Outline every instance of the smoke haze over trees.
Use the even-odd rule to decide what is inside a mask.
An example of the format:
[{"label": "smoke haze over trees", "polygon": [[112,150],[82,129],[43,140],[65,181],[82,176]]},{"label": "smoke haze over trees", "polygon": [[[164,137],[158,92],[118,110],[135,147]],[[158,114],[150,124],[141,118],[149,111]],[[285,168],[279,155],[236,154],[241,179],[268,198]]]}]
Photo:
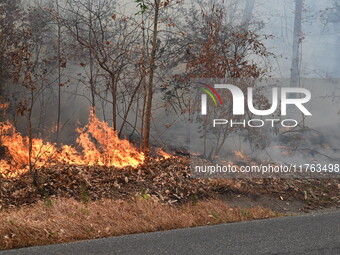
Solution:
[{"label": "smoke haze over trees", "polygon": [[[175,132],[172,128],[189,108],[185,96],[191,78],[249,78],[256,79],[273,77],[282,78],[292,77],[296,86],[300,77],[339,77],[338,60],[331,51],[336,49],[340,32],[337,27],[339,20],[339,2],[330,0],[321,2],[312,0],[290,1],[264,1],[258,0],[236,1],[199,0],[195,1],[169,0],[162,1],[66,0],[36,1],[5,0],[0,3],[0,70],[2,119],[8,120],[31,140],[35,137],[43,138],[53,142],[75,142],[75,128],[79,123],[84,124],[91,109],[114,129],[120,137],[125,137],[137,143],[144,152],[149,151],[150,143],[163,144]],[[317,35],[322,44],[313,40]],[[173,116],[166,119],[168,112]]]}]

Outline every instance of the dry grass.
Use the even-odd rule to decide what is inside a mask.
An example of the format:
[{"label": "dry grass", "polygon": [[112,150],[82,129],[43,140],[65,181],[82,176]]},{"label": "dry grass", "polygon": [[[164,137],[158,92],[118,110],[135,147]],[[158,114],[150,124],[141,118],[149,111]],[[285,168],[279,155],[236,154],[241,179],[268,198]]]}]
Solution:
[{"label": "dry grass", "polygon": [[230,208],[223,202],[218,200],[202,201],[195,203],[189,203],[179,206],[163,204],[149,197],[144,197],[128,201],[124,200],[100,200],[86,204],[70,199],[57,199],[46,202],[39,202],[36,204],[16,209],[7,210],[0,212],[0,249],[8,249],[18,247],[66,242],[87,239],[137,233],[190,227],[211,224],[215,224],[266,218],[276,216],[271,210],[258,207],[250,209]]}]

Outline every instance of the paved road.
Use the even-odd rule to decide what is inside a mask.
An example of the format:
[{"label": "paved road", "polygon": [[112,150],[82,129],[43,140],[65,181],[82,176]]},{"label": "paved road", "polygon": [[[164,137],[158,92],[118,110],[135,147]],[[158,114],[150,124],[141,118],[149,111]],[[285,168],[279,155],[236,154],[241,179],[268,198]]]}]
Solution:
[{"label": "paved road", "polygon": [[10,254],[15,255],[44,254],[73,254],[77,255],[90,254],[134,254],[138,255],[147,254],[174,254],[178,255],[203,254],[235,254],[239,255],[246,254],[318,254],[326,255],[329,254],[340,255],[340,212],[334,212],[321,214],[290,217],[220,225],[151,233],[124,236],[49,246],[34,247],[8,251],[0,252],[0,255]]}]

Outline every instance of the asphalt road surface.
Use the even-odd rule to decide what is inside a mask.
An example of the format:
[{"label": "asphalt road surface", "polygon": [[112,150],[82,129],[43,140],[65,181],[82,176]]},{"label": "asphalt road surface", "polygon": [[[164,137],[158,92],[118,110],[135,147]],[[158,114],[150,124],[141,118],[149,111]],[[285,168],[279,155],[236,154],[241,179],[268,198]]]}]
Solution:
[{"label": "asphalt road surface", "polygon": [[166,254],[186,255],[195,254],[235,254],[239,255],[246,254],[320,254],[325,255],[329,254],[340,255],[340,212],[327,213],[280,218],[239,223],[235,223],[175,230],[170,231],[138,234],[78,242],[65,244],[34,247],[0,252],[0,255],[11,254],[15,255],[44,254],[73,254],[77,255],[90,254],[153,254],[157,255]]}]

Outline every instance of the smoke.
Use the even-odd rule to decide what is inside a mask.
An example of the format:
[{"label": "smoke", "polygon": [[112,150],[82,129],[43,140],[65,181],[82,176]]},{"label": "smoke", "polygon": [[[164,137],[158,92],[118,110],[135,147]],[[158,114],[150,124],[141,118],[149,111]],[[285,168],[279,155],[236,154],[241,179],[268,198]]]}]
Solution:
[{"label": "smoke", "polygon": [[[232,155],[233,150],[241,150],[248,154],[260,158],[271,158],[275,160],[297,160],[318,158],[326,161],[330,158],[339,158],[338,151],[340,147],[337,143],[339,139],[337,130],[339,122],[337,94],[339,96],[339,82],[330,80],[315,80],[301,86],[310,89],[314,97],[309,106],[313,114],[313,118],[307,119],[304,125],[310,130],[302,134],[300,146],[294,155],[287,156],[280,148],[287,145],[287,141],[291,139],[288,134],[273,135],[269,133],[265,133],[264,145],[257,145],[260,149],[255,151],[243,134],[233,134],[225,141],[227,154]],[[302,50],[301,75],[307,77],[337,77],[339,73],[338,42],[339,33],[337,23],[322,24],[320,14],[325,9],[332,6],[332,1],[310,1],[305,1]],[[274,39],[265,41],[266,46],[278,57],[270,63],[274,66],[273,77],[288,77],[290,73],[292,32],[294,16],[294,5],[293,1],[256,0],[253,12],[254,19],[260,19],[265,24],[262,33],[273,35]],[[86,77],[86,68],[82,68],[77,62],[69,62],[63,76],[69,81],[62,87],[61,110],[61,134],[58,140],[63,143],[74,143],[76,136],[75,128],[79,125],[83,126],[87,121],[91,109],[89,83]],[[188,120],[188,116],[173,114],[162,105],[162,95],[156,93],[153,117],[152,132],[152,138],[155,144],[172,147],[182,147],[201,152],[199,144],[189,138],[196,132],[196,128]],[[53,83],[38,98],[33,109],[32,122],[37,135],[55,141],[54,133],[57,119],[58,103],[57,91],[58,85]],[[18,128],[23,134],[27,134],[27,120],[25,116],[13,118],[19,101],[13,99],[8,118],[15,121]],[[100,119],[105,119],[108,123],[112,122],[110,103],[101,104],[99,98],[96,96],[96,113]],[[9,83],[11,94],[24,94],[28,92],[21,88],[13,88]],[[140,110],[133,109],[128,118],[129,123],[135,123],[135,116]],[[126,125],[124,131],[127,136],[132,130],[130,125]],[[97,88],[105,86],[105,81],[98,80]],[[118,117],[118,127],[123,122]],[[140,126],[140,119],[136,124]]]}]

